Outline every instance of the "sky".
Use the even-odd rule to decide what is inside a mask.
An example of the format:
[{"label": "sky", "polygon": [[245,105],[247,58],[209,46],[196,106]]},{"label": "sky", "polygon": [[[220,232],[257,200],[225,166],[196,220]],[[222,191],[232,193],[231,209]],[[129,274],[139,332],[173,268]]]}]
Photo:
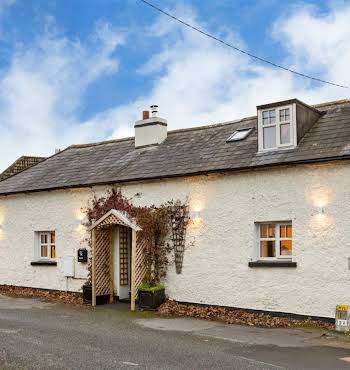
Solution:
[{"label": "sky", "polygon": [[[325,85],[287,73],[238,53],[179,24],[143,4],[140,0],[0,0],[0,172],[21,155],[49,156],[69,145],[133,136],[133,124],[151,104],[159,104],[159,116],[168,119],[168,130],[228,121],[256,114],[256,105],[292,98],[298,98],[309,104],[349,98],[350,90]],[[313,76],[350,86],[350,1],[218,0],[150,0],[156,5],[184,20],[241,48],[261,57]]]}]

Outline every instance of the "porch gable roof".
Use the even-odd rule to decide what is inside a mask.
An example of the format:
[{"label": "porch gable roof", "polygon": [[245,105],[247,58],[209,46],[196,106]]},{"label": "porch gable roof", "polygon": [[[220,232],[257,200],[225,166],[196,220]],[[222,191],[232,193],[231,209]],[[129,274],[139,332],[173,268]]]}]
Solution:
[{"label": "porch gable roof", "polygon": [[141,229],[136,223],[129,219],[126,215],[119,211],[115,209],[112,209],[109,211],[103,216],[99,219],[94,222],[88,229],[88,231],[91,231],[96,228],[99,227],[110,225],[120,225],[129,227],[134,230],[136,231],[140,231]]}]

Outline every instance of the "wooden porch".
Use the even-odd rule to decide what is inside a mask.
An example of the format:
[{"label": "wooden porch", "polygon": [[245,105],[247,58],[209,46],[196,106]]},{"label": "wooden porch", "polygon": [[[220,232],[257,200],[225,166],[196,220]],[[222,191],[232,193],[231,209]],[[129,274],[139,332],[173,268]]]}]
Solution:
[{"label": "wooden porch", "polygon": [[116,226],[124,227],[131,230],[131,283],[130,306],[131,310],[135,310],[135,304],[137,299],[138,289],[142,283],[146,272],[144,250],[145,246],[145,242],[142,237],[141,228],[135,222],[131,220],[122,212],[112,209],[93,224],[89,229],[91,232],[91,239],[92,243],[91,247],[92,257],[91,271],[92,285],[92,306],[96,306],[96,297],[101,296],[108,295],[110,304],[113,302],[115,289],[114,282],[114,273],[113,254],[112,231]]}]

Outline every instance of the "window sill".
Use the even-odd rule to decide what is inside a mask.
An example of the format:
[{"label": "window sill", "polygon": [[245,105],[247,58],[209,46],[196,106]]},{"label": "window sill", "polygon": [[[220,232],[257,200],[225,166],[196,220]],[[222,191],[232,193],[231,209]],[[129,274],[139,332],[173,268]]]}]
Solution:
[{"label": "window sill", "polygon": [[48,266],[57,266],[57,261],[51,260],[40,260],[36,261],[32,261],[30,264],[33,266],[37,266],[41,265]]},{"label": "window sill", "polygon": [[297,267],[297,263],[296,262],[288,261],[253,261],[248,263],[248,266],[253,268],[254,267],[284,267],[293,268]]}]

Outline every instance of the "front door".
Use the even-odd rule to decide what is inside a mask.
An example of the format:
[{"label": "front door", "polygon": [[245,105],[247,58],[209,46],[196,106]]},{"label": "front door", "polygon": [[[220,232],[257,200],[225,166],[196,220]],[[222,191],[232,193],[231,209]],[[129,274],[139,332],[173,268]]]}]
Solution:
[{"label": "front door", "polygon": [[114,255],[114,293],[121,299],[125,299],[130,298],[130,284],[131,276],[130,272],[131,262],[131,229],[123,226],[119,226],[114,228],[114,243],[113,241],[114,249],[113,247]]}]

